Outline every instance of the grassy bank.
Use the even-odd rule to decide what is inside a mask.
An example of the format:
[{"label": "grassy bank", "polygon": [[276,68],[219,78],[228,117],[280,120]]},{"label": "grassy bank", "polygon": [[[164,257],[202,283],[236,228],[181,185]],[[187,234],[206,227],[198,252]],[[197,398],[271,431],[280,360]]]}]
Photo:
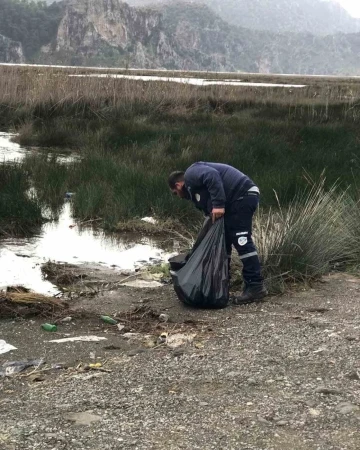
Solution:
[{"label": "grassy bank", "polygon": [[28,194],[28,190],[30,186],[29,179],[22,166],[18,165],[10,166],[0,162],[0,237],[5,237],[17,235],[27,235],[36,231],[43,221],[40,207],[37,201]]},{"label": "grassy bank", "polygon": [[[0,80],[0,125],[18,130],[18,141],[23,145],[36,145],[49,148],[48,153],[52,153],[51,147],[70,149],[80,154],[81,161],[64,164],[49,156],[30,156],[23,163],[38,192],[39,202],[57,215],[66,191],[76,192],[73,202],[75,216],[82,221],[97,219],[97,224],[111,230],[134,229],[134,219],[149,215],[158,217],[170,229],[187,229],[200,219],[192,205],[171,197],[166,182],[168,173],[177,169],[185,169],[196,160],[220,161],[233,165],[251,176],[261,189],[263,213],[257,231],[258,241],[264,261],[266,277],[277,291],[285,281],[315,278],[328,270],[334,264],[356,264],[359,258],[358,219],[358,211],[360,168],[359,145],[360,139],[359,114],[360,82],[356,80],[332,79],[300,79],[307,87],[299,89],[220,86],[201,87],[169,82],[146,82],[120,79],[68,77],[70,70],[0,68],[4,75]],[[321,179],[321,188],[315,190],[313,181]],[[247,75],[247,81],[272,81],[267,78],[253,80]],[[285,82],[300,82],[289,78]]]}]

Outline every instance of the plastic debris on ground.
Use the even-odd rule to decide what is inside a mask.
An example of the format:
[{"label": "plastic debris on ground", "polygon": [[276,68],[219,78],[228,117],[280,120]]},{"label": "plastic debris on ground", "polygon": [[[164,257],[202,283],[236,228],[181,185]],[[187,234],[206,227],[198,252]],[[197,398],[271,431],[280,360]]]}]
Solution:
[{"label": "plastic debris on ground", "polygon": [[192,343],[196,335],[197,334],[188,334],[188,335],[180,333],[175,333],[177,334],[172,334],[167,336],[165,342],[168,347],[173,349],[184,345]]},{"label": "plastic debris on ground", "polygon": [[103,315],[99,317],[101,318],[101,320],[106,323],[113,325],[116,325],[117,324],[117,320],[114,319],[109,316]]},{"label": "plastic debris on ground", "polygon": [[40,359],[36,360],[31,360],[17,361],[7,362],[3,364],[0,368],[0,376],[3,377],[9,376],[22,372],[26,369],[32,367],[37,368],[41,366],[45,362],[44,359]]},{"label": "plastic debris on ground", "polygon": [[46,331],[52,332],[56,332],[57,330],[57,326],[53,324],[45,323],[41,325],[41,328]]},{"label": "plastic debris on ground", "polygon": [[131,281],[121,284],[124,286],[136,288],[158,288],[163,286],[163,284],[157,281],[150,281],[138,279],[136,280]]},{"label": "plastic debris on ground", "polygon": [[147,223],[153,224],[153,225],[157,224],[157,220],[155,218],[151,217],[145,217],[141,219],[143,221]]},{"label": "plastic debris on ground", "polygon": [[87,336],[81,336],[64,338],[47,341],[47,342],[56,343],[76,342],[99,342],[97,341],[107,340],[107,338],[90,335],[85,335]]},{"label": "plastic debris on ground", "polygon": [[0,340],[0,354],[3,354],[13,350],[14,350],[18,349],[12,345],[8,343],[4,340]]}]

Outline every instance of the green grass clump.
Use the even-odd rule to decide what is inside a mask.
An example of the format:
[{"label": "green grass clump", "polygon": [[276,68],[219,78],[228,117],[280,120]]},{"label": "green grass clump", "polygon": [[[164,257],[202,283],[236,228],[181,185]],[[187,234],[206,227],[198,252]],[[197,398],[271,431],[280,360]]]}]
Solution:
[{"label": "green grass clump", "polygon": [[271,292],[278,292],[283,290],[286,282],[309,281],[317,278],[327,273],[336,265],[352,265],[359,261],[360,241],[360,235],[358,231],[358,222],[360,209],[359,205],[350,200],[347,192],[337,192],[336,185],[328,190],[324,190],[324,179],[311,188],[307,193],[296,196],[291,204],[287,207],[283,207],[258,214],[254,236],[264,265],[264,274]]},{"label": "green grass clump", "polygon": [[43,221],[41,210],[38,202],[29,192],[30,184],[28,176],[19,164],[8,165],[10,164],[0,163],[0,237],[13,236],[23,236],[28,235],[36,231]]}]

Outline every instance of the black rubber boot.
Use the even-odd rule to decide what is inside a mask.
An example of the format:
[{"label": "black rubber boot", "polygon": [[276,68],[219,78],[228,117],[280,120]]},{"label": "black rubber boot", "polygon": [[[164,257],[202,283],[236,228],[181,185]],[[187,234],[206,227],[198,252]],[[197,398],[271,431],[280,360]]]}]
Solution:
[{"label": "black rubber boot", "polygon": [[269,294],[265,287],[263,283],[251,283],[253,284],[246,285],[244,290],[241,296],[236,296],[233,300],[233,305],[242,305],[251,303],[255,302],[259,302]]}]

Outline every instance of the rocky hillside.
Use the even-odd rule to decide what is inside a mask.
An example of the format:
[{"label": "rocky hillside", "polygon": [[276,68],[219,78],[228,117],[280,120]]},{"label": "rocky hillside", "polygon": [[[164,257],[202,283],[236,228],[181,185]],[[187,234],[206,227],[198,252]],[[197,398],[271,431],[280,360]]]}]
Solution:
[{"label": "rocky hillside", "polygon": [[13,41],[10,39],[0,34],[0,61],[7,63],[22,63],[25,61],[22,47],[21,43]]},{"label": "rocky hillside", "polygon": [[[360,32],[360,20],[354,18],[336,2],[331,0],[190,0],[189,3],[205,4],[226,21],[234,25],[261,31],[267,30],[277,33],[291,32],[304,33],[311,33],[317,35],[334,34],[340,32],[349,33]],[[127,0],[131,6],[144,6],[170,3],[175,0]]]},{"label": "rocky hillside", "polygon": [[[6,26],[6,21],[0,21],[0,33],[14,40],[18,40],[24,45],[26,60],[44,63],[80,65],[94,65],[141,68],[160,68],[190,70],[242,71],[276,73],[341,74],[360,74],[360,34],[341,34],[323,37],[309,34],[285,33],[251,30],[231,25],[204,5],[173,2],[169,4],[151,8],[134,8],[118,0],[70,0],[65,3],[48,7],[42,6],[41,13],[46,15],[49,24],[46,34],[34,33],[36,45],[34,46],[27,27],[23,38],[14,39],[17,15],[12,15],[13,22],[8,35],[3,30]],[[0,0],[7,3],[20,0]]]}]

